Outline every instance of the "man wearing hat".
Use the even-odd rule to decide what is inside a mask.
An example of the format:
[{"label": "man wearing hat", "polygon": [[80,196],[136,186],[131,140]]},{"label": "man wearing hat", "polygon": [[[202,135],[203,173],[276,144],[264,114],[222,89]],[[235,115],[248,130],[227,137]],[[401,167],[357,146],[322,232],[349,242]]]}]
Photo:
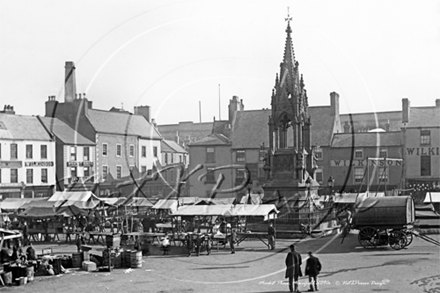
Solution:
[{"label": "man wearing hat", "polygon": [[[309,257],[306,262],[305,275],[308,275],[309,277],[310,289],[308,290],[309,292],[318,291],[317,284],[317,276],[321,270],[321,264],[318,258],[313,256],[312,252],[308,252],[309,256]],[[313,287],[314,284],[314,289]]]},{"label": "man wearing hat", "polygon": [[[289,288],[290,292],[300,292],[298,289],[298,280],[302,275],[301,269],[302,261],[301,255],[297,252],[295,250],[295,245],[291,244],[293,245],[290,245],[290,251],[287,255],[285,262],[286,266],[285,278],[289,278]],[[295,285],[294,286],[294,291],[293,288],[293,280]]]}]

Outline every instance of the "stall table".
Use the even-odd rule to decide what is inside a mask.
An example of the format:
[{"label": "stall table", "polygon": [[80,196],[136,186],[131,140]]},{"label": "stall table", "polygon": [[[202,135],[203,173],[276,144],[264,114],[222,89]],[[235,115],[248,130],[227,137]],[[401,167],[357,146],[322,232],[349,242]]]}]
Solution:
[{"label": "stall table", "polygon": [[[107,232],[89,232],[90,236],[90,241],[91,239],[94,243],[98,243],[104,245],[106,244],[106,236],[110,236],[114,234]],[[95,238],[96,235],[96,240]]]},{"label": "stall table", "polygon": [[231,238],[231,234],[227,233],[229,234],[216,233],[218,234],[213,234],[212,240],[213,238],[213,242],[216,241],[217,251],[219,251],[220,242],[222,241],[224,242],[223,247],[225,248],[227,243],[229,243]]},{"label": "stall table", "polygon": [[167,234],[163,233],[159,233],[141,232],[130,232],[132,233],[127,233],[123,234],[124,238],[126,236],[130,237],[131,236],[136,237],[134,236],[138,236],[140,238],[147,238],[152,240],[152,242],[153,244],[156,240],[159,245],[160,245],[161,241],[160,242],[160,238],[165,236]]},{"label": "stall table", "polygon": [[251,232],[249,233],[237,233],[237,245],[238,245],[243,241],[248,238],[254,238],[258,239],[262,242],[269,248],[270,248],[268,234],[265,232]]}]

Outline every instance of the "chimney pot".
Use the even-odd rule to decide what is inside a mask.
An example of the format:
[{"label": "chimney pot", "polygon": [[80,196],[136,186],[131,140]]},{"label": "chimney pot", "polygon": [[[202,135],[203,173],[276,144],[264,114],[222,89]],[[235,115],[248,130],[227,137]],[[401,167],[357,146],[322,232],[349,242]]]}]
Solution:
[{"label": "chimney pot", "polygon": [[435,101],[436,107],[440,107],[440,99],[436,99]]}]

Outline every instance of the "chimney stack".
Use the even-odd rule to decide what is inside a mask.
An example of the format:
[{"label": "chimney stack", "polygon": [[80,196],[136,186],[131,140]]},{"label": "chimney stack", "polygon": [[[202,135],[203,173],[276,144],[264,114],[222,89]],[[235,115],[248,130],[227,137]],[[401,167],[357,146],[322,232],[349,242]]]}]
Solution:
[{"label": "chimney stack", "polygon": [[436,99],[435,102],[437,108],[440,108],[440,99]]},{"label": "chimney stack", "polygon": [[410,102],[407,98],[403,98],[405,99],[402,99],[402,123],[408,123],[410,118]]},{"label": "chimney stack", "polygon": [[14,107],[10,105],[4,105],[4,107],[3,111],[0,111],[0,113],[9,114],[15,114]]},{"label": "chimney stack", "polygon": [[147,121],[151,122],[150,121],[150,106],[146,106],[147,105],[143,106],[135,106],[134,109],[134,114],[137,115],[141,115],[145,117]]},{"label": "chimney stack", "polygon": [[331,100],[331,111],[330,115],[334,117],[335,116],[339,116],[339,94],[335,92],[331,92],[330,94]]},{"label": "chimney stack", "polygon": [[65,66],[65,101],[66,103],[73,102],[73,101],[76,97],[76,84],[75,71],[75,67],[74,63],[70,61],[66,61]]}]

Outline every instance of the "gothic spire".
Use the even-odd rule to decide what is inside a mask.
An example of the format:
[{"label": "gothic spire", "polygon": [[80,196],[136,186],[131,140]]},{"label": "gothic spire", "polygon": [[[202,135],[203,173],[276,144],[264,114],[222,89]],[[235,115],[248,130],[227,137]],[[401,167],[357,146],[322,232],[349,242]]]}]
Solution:
[{"label": "gothic spire", "polygon": [[287,33],[285,47],[284,52],[283,63],[288,66],[288,68],[294,69],[295,59],[295,58],[293,46],[291,35],[292,31],[290,24],[290,22],[292,19],[291,15],[290,17],[289,8],[288,10],[288,15],[285,19],[287,22],[287,27],[285,32]]}]

